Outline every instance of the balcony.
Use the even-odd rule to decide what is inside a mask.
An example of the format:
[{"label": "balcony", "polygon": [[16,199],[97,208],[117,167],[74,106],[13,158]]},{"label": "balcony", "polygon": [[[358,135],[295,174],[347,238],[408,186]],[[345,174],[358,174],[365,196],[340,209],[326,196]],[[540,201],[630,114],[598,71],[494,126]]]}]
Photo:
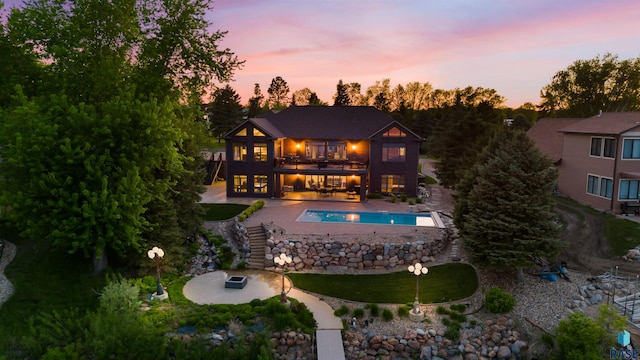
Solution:
[{"label": "balcony", "polygon": [[295,155],[291,155],[284,158],[275,158],[275,168],[290,170],[320,170],[330,172],[352,171],[356,170],[357,172],[366,171],[368,167],[368,162],[357,159],[305,159]]}]

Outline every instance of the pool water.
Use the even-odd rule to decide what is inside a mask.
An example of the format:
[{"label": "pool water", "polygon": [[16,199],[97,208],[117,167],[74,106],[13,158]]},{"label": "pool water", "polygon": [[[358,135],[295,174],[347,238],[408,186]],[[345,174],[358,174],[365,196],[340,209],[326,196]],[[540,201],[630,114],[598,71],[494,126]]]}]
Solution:
[{"label": "pool water", "polygon": [[305,209],[295,221],[308,222],[348,223],[363,224],[388,225],[399,226],[436,226],[430,213],[399,213],[382,211],[376,212],[348,211],[324,210],[317,210]]}]

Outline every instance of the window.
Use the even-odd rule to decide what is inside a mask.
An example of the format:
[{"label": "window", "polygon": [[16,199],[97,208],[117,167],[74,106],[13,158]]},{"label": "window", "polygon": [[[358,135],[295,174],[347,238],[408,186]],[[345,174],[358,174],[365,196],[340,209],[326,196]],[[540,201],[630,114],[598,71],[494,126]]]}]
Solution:
[{"label": "window", "polygon": [[344,142],[328,142],[327,149],[327,157],[330,159],[343,160],[347,158],[346,143]]},{"label": "window", "polygon": [[394,127],[383,133],[383,137],[406,137],[406,133],[400,130],[396,127]]},{"label": "window", "polygon": [[391,162],[401,162],[405,161],[405,157],[406,149],[405,144],[398,144],[389,143],[383,144],[382,153],[382,161]]},{"label": "window", "polygon": [[246,161],[247,159],[247,146],[246,144],[238,143],[234,143],[233,147],[234,155],[234,160],[237,161]]},{"label": "window", "polygon": [[266,193],[267,191],[267,176],[265,175],[255,175],[254,178],[254,192],[257,193]]},{"label": "window", "polygon": [[624,139],[623,142],[623,154],[622,158],[625,159],[640,159],[640,139]]},{"label": "window", "polygon": [[324,159],[326,158],[325,151],[325,143],[323,142],[307,142],[305,146],[306,156],[309,159]]},{"label": "window", "polygon": [[622,200],[636,200],[639,198],[640,180],[620,180],[619,199]]},{"label": "window", "polygon": [[592,137],[591,140],[591,146],[590,155],[593,156],[601,156],[602,144],[602,138],[598,137]]},{"label": "window", "polygon": [[616,139],[610,138],[605,138],[604,140],[604,144],[603,157],[610,158],[615,158],[616,150]]},{"label": "window", "polygon": [[616,148],[616,139],[612,138],[592,137],[591,142],[590,155],[596,157],[615,158]]},{"label": "window", "polygon": [[247,130],[248,129],[244,128],[240,130],[234,135],[239,136],[247,136]]},{"label": "window", "polygon": [[258,144],[254,144],[253,152],[254,160],[254,161],[261,162],[266,162],[267,160],[267,144],[264,144],[260,143]]},{"label": "window", "polygon": [[247,191],[247,175],[234,175],[233,179],[234,191],[237,193],[246,193]]},{"label": "window", "polygon": [[258,129],[254,127],[253,130],[253,136],[259,137],[263,137],[266,135]]},{"label": "window", "polygon": [[381,188],[381,192],[390,193],[400,193],[404,192],[404,175],[382,175]]},{"label": "window", "polygon": [[599,177],[591,175],[588,175],[587,193],[595,195],[598,195],[599,181]]},{"label": "window", "polygon": [[601,178],[600,191],[600,196],[605,198],[610,199],[612,198],[613,186],[613,180],[608,178]]}]

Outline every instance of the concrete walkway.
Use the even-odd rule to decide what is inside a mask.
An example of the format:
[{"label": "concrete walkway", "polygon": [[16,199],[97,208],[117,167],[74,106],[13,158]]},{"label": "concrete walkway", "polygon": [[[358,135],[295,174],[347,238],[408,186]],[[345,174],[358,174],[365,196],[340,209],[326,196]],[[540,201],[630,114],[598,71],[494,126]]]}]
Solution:
[{"label": "concrete walkway", "polygon": [[[186,298],[198,304],[241,304],[248,303],[255,298],[264,300],[280,294],[282,290],[282,275],[268,271],[252,270],[230,270],[212,272],[197,276],[187,282],[183,289],[183,293]],[[292,287],[290,280],[285,276],[285,291],[288,297],[295,299],[305,304],[312,313],[317,323],[316,335],[317,339],[318,360],[340,360],[345,358],[341,332],[342,328],[342,320],[334,315],[334,310],[326,303],[314,296],[301,290]],[[242,289],[225,288],[225,280],[230,276],[248,276],[247,285]]]}]

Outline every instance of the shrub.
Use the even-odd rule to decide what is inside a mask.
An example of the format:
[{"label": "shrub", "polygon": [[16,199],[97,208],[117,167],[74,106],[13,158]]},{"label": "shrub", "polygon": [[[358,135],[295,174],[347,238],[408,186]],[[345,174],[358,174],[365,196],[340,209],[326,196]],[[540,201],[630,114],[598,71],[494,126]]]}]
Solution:
[{"label": "shrub", "polygon": [[445,317],[441,319],[442,323],[442,324],[446,326],[450,326],[451,322],[451,320],[449,318]]},{"label": "shrub", "polygon": [[409,199],[408,204],[410,205],[414,205],[415,204],[414,199]]},{"label": "shrub", "polygon": [[438,315],[442,315],[449,314],[449,311],[443,306],[439,306],[436,308],[436,312]]},{"label": "shrub", "polygon": [[466,306],[465,304],[452,304],[451,306],[450,304],[450,309],[457,312],[461,313],[465,311],[467,307]]},{"label": "shrub", "polygon": [[397,199],[396,195],[391,195],[390,200],[391,203],[395,203],[397,200]]},{"label": "shrub", "polygon": [[456,313],[455,313],[448,314],[452,320],[463,323],[464,321],[465,323],[467,319],[465,315],[464,314]]},{"label": "shrub", "polygon": [[370,304],[367,305],[367,306],[369,310],[370,316],[374,317],[378,317],[380,314],[380,310],[378,305],[374,303]]},{"label": "shrub", "polygon": [[383,194],[379,193],[368,193],[367,196],[368,199],[381,199],[383,198]]},{"label": "shrub", "polygon": [[495,313],[504,313],[508,312],[512,310],[515,304],[515,298],[511,295],[505,292],[501,289],[497,287],[492,287],[486,292],[485,297],[485,305],[490,312]]},{"label": "shrub", "polygon": [[357,318],[363,318],[364,316],[364,309],[360,308],[357,308],[353,310],[353,316]]},{"label": "shrub", "polygon": [[383,320],[388,322],[389,321],[393,320],[394,317],[392,311],[388,309],[384,309],[382,313],[382,316]]},{"label": "shrub", "polygon": [[245,262],[241,262],[237,264],[237,269],[240,270],[246,269],[248,265],[249,264]]},{"label": "shrub", "polygon": [[408,316],[409,310],[406,306],[402,306],[398,308],[397,312],[399,317],[403,318]]},{"label": "shrub", "polygon": [[448,328],[445,332],[445,337],[451,340],[458,340],[461,327],[461,324],[457,322],[452,322],[448,327]]},{"label": "shrub", "polygon": [[334,311],[334,315],[340,317],[349,313],[350,309],[346,305],[342,305],[342,306]]},{"label": "shrub", "polygon": [[423,203],[423,199],[420,197],[419,197],[415,199],[416,204],[421,204]]},{"label": "shrub", "polygon": [[408,196],[407,195],[403,193],[403,194],[400,195],[400,201],[403,202],[407,202],[408,198]]}]

